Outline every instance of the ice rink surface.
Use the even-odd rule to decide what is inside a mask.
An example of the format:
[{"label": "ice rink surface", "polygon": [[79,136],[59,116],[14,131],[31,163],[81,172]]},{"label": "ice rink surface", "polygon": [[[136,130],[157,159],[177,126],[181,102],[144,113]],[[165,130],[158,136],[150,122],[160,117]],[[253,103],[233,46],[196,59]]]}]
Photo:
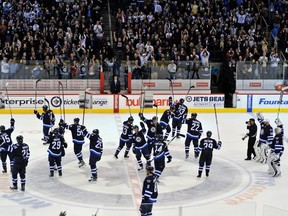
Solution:
[{"label": "ice rink surface", "polygon": [[[137,162],[131,150],[129,159],[123,159],[124,150],[120,152],[118,160],[114,159],[113,155],[117,147],[122,127],[122,122],[128,118],[128,114],[85,114],[85,125],[90,132],[97,127],[104,142],[104,152],[101,160],[98,164],[98,182],[89,184],[90,168],[88,164],[89,152],[88,139],[83,147],[84,158],[86,166],[78,169],[78,164],[74,154],[70,131],[66,131],[65,138],[68,143],[67,155],[62,159],[63,177],[58,177],[57,172],[54,178],[48,178],[49,172],[47,146],[42,144],[42,122],[32,115],[13,115],[16,121],[15,130],[12,135],[13,140],[21,133],[24,137],[24,141],[30,146],[31,156],[27,170],[26,192],[10,192],[11,174],[0,174],[0,215],[11,216],[25,215],[30,216],[59,215],[59,211],[66,211],[68,216],[90,216],[98,211],[97,216],[136,216],[140,214],[138,210],[141,197],[142,184],[146,172],[137,170]],[[205,177],[197,179],[198,162],[193,156],[193,149],[190,150],[190,158],[185,161],[184,148],[184,138],[174,140],[169,146],[173,160],[166,167],[160,179],[158,202],[154,204],[153,215],[158,216],[196,215],[201,216],[244,216],[288,216],[288,168],[287,149],[282,157],[281,163],[282,175],[276,179],[267,174],[268,164],[261,164],[254,161],[243,161],[246,157],[247,141],[241,139],[246,132],[245,122],[255,115],[246,113],[218,113],[220,136],[223,145],[220,151],[215,150],[209,179]],[[213,133],[212,137],[217,140],[217,132],[214,113],[205,114],[199,113],[197,118],[202,122],[204,133],[210,129]],[[264,113],[265,118],[269,118],[273,128],[277,125],[273,122],[278,114],[272,113]],[[66,115],[66,122],[71,125],[73,118],[78,117],[82,120],[82,114]],[[1,123],[8,128],[10,115],[1,115]],[[288,114],[281,114],[279,118],[283,121],[285,132],[288,124]],[[139,117],[134,113],[134,124],[139,124]],[[186,134],[186,125],[182,127],[181,133]],[[146,114],[145,118],[151,118],[154,114]],[[56,115],[57,123],[60,115]]]}]

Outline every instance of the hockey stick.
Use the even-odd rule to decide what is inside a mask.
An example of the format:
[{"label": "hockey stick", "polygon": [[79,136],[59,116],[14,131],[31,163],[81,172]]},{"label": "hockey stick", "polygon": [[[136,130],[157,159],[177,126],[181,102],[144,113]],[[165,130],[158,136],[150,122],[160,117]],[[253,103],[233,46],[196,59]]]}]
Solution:
[{"label": "hockey stick", "polygon": [[59,108],[60,110],[60,119],[62,119],[62,107],[60,106],[62,106],[61,102],[60,91],[60,82],[58,82],[58,96],[60,100],[59,102],[60,104]]},{"label": "hockey stick", "polygon": [[86,96],[87,92],[92,88],[87,88],[84,93],[84,103],[83,114],[82,121],[82,125],[84,125],[85,114],[86,108]]},{"label": "hockey stick", "polygon": [[9,84],[8,82],[5,84],[6,94],[8,102],[9,109],[11,118],[12,118],[12,111],[11,107],[10,102],[8,91],[8,88],[7,88]]},{"label": "hockey stick", "polygon": [[156,118],[158,115],[158,105],[157,104],[153,104],[153,107],[156,107]]},{"label": "hockey stick", "polygon": [[37,108],[37,95],[38,83],[39,81],[40,83],[41,79],[38,79],[36,82],[35,96],[35,111]]},{"label": "hockey stick", "polygon": [[50,103],[46,97],[44,99],[48,106],[49,111],[50,109]]},{"label": "hockey stick", "polygon": [[288,86],[284,86],[286,87],[282,88],[280,94],[279,99],[279,103],[277,115],[277,118],[279,118],[280,109],[283,102],[283,98],[285,90],[287,90],[288,88]]},{"label": "hockey stick", "polygon": [[193,84],[192,86],[190,86],[186,94],[185,99],[187,102],[187,97],[189,93],[192,88],[196,88],[195,87]]},{"label": "hockey stick", "polygon": [[122,94],[120,95],[126,99],[126,102],[128,105],[130,116],[131,118],[132,114],[131,116],[131,111],[128,97]]},{"label": "hockey stick", "polygon": [[174,102],[174,94],[173,81],[169,78],[165,78],[168,80],[169,80],[171,88],[173,100],[173,104]]},{"label": "hockey stick", "polygon": [[58,82],[61,87],[62,91],[62,97],[63,111],[63,115],[64,119],[63,119],[65,123],[65,106],[64,93],[64,89],[63,85],[60,81]]},{"label": "hockey stick", "polygon": [[214,103],[213,107],[214,105],[214,110],[216,123],[218,138],[218,140],[220,140],[220,136],[219,129],[218,121],[216,109],[216,105]]},{"label": "hockey stick", "polygon": [[[168,147],[175,138],[177,138],[177,136],[179,136],[185,138],[185,135],[183,134],[179,134],[175,136],[167,143],[166,148]],[[159,155],[163,152],[162,151],[164,151],[164,148],[161,152],[154,156],[150,161],[151,162]]]}]

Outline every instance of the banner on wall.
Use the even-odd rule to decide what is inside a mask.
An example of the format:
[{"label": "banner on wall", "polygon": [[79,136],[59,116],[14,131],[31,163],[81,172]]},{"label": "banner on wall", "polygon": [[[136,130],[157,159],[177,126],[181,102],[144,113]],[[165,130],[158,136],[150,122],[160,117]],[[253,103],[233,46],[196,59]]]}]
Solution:
[{"label": "banner on wall", "polygon": [[[223,108],[225,99],[223,94],[216,94],[214,95],[196,95],[190,96],[190,95],[186,97],[185,103],[188,107],[189,108],[212,108],[215,103],[216,107]],[[131,109],[140,107],[140,100],[139,95],[127,95],[128,97],[128,101],[126,101],[126,99],[122,97],[119,98],[120,102],[120,109],[123,108],[128,108],[128,105],[130,105]],[[167,108],[169,105],[169,95],[153,95],[153,98],[154,104],[158,105],[158,108]],[[175,95],[174,101],[179,101],[181,97],[185,99],[185,95]]]}]

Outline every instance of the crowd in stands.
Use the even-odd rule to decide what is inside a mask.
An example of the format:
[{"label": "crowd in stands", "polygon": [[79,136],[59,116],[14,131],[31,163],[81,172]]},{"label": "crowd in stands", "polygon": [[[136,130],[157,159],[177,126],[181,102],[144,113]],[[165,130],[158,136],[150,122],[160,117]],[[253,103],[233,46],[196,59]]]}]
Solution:
[{"label": "crowd in stands", "polygon": [[[25,66],[34,65],[38,66],[31,74],[31,78],[37,78],[35,77],[39,72],[39,70],[45,70],[49,76],[53,73],[58,74],[58,78],[61,78],[61,74],[68,74],[72,77],[82,78],[88,73],[93,71],[93,63],[107,57],[111,58],[112,54],[109,44],[103,36],[103,19],[101,15],[101,10],[105,1],[101,0],[53,0],[49,1],[45,0],[2,0],[0,8],[0,57],[3,63],[8,63],[11,68],[2,66],[2,77],[7,78],[3,72],[11,69],[10,74],[14,74],[19,67],[28,68]],[[17,68],[15,63],[21,63]]]},{"label": "crowd in stands", "polygon": [[[84,78],[86,74],[93,74],[95,64],[99,65],[104,62],[113,67],[113,75],[119,76],[120,62],[125,61],[125,72],[129,66],[134,70],[133,78],[157,78],[149,66],[157,66],[159,71],[168,71],[168,65],[175,64],[177,68],[183,66],[189,74],[184,78],[199,78],[198,69],[202,67],[210,66],[211,61],[221,61],[235,73],[236,67],[236,62],[252,62],[258,66],[244,67],[242,76],[251,77],[276,71],[280,60],[278,50],[288,55],[288,22],[287,1],[281,0],[237,0],[233,1],[223,0],[115,0],[119,9],[115,12],[116,26],[116,31],[112,33],[114,48],[110,42],[110,35],[104,35],[101,10],[107,2],[103,0],[53,0],[49,1],[41,0],[1,0],[0,16],[0,54],[2,78],[7,78],[7,67],[12,75],[20,67],[33,64],[37,66],[31,73],[31,78],[36,78],[40,70],[46,71],[49,76],[56,73],[62,78],[61,74],[69,74],[69,78]],[[264,30],[266,26],[264,19],[268,22],[268,33]],[[275,39],[269,44],[270,33]],[[255,68],[260,70],[252,75],[250,71],[255,71]]]},{"label": "crowd in stands", "polygon": [[[287,46],[288,28],[286,19],[288,15],[287,9],[288,1],[278,0],[260,0],[256,1],[248,0],[238,0],[234,1],[224,0],[193,0],[189,1],[179,0],[152,0],[143,2],[142,0],[130,0],[130,6],[119,8],[116,14],[116,31],[114,34],[114,45],[119,59],[128,60],[134,62],[135,77],[139,77],[139,69],[145,66],[146,62],[150,61],[153,66],[153,61],[160,63],[163,61],[175,62],[177,66],[184,61],[190,62],[188,70],[194,67],[209,65],[211,60],[221,61],[235,73],[237,61],[246,62],[250,62],[259,65],[259,74],[256,75],[269,73],[274,71],[280,60],[277,47],[269,43],[267,36],[273,32],[277,34],[281,42],[281,50],[288,51]],[[265,20],[267,20],[269,32],[264,31],[265,24]],[[249,73],[251,68],[247,68],[247,78],[255,76]],[[270,5],[274,5],[272,10]]]}]

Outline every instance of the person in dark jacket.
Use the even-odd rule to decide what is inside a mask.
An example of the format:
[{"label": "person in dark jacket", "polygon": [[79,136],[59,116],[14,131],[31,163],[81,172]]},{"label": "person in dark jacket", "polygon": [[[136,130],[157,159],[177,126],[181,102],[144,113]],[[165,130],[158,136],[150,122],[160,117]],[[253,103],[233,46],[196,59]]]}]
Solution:
[{"label": "person in dark jacket", "polygon": [[120,80],[119,82],[118,76],[115,75],[113,78],[113,79],[110,85],[110,91],[112,94],[116,94],[120,93],[121,89]]}]

